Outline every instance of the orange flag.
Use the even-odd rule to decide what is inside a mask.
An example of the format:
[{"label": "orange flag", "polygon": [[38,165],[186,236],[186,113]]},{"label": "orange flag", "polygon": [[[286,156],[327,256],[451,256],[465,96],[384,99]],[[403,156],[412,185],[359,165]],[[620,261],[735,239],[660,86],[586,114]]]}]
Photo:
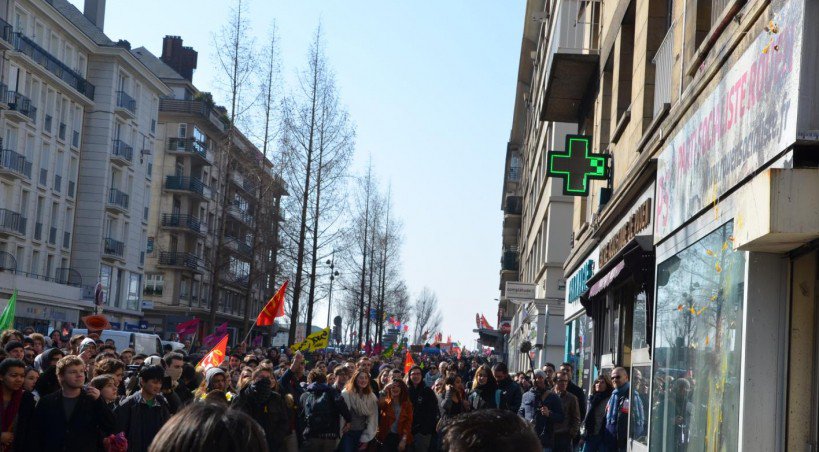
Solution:
[{"label": "orange flag", "polygon": [[202,359],[197,365],[196,368],[204,372],[213,367],[217,367],[222,364],[225,358],[228,338],[226,334],[211,351],[206,355]]},{"label": "orange flag", "polygon": [[289,281],[286,280],[272,298],[268,302],[257,317],[256,326],[271,326],[274,322],[275,318],[284,316],[284,305],[287,285]]},{"label": "orange flag", "polygon": [[407,351],[405,356],[404,365],[404,374],[408,374],[411,368],[416,364],[413,359],[409,351]]}]

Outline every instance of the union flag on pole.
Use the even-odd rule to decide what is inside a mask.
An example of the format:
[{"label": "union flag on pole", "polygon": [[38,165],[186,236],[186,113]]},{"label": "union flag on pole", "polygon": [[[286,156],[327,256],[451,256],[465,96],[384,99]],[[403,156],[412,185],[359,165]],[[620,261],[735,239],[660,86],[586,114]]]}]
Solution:
[{"label": "union flag on pole", "polygon": [[289,281],[286,280],[272,298],[268,302],[257,317],[256,324],[258,326],[271,326],[274,322],[275,318],[284,316],[284,305],[287,285]]},{"label": "union flag on pole", "polygon": [[209,353],[203,357],[201,361],[196,365],[197,370],[204,372],[213,367],[217,367],[224,362],[227,348],[228,335],[225,335]]},{"label": "union flag on pole", "polygon": [[411,368],[416,364],[413,359],[409,351],[407,351],[405,356],[404,365],[404,374],[408,374]]}]

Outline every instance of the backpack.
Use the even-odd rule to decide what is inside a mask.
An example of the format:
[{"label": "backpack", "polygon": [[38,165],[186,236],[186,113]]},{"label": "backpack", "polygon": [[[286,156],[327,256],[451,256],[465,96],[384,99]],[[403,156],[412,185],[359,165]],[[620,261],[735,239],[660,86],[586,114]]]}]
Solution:
[{"label": "backpack", "polygon": [[327,433],[327,430],[331,430],[334,420],[338,418],[339,414],[335,411],[335,403],[332,390],[322,391],[317,399],[315,393],[311,393],[306,402],[304,408],[304,416],[306,424],[305,433],[305,437],[312,432],[316,434]]}]

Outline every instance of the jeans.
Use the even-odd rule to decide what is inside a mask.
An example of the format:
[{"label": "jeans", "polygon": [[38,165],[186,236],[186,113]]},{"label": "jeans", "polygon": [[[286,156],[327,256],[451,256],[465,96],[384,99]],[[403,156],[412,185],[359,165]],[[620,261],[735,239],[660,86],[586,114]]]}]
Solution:
[{"label": "jeans", "polygon": [[361,437],[363,433],[363,430],[350,430],[342,436],[341,441],[339,448],[339,452],[356,452],[359,447]]}]

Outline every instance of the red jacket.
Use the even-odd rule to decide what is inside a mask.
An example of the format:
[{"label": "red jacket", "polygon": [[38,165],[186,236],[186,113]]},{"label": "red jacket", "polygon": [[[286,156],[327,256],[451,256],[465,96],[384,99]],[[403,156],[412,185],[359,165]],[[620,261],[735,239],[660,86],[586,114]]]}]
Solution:
[{"label": "red jacket", "polygon": [[[393,404],[393,400],[388,398],[379,402],[379,423],[377,431],[376,438],[379,442],[383,442],[391,431],[391,427],[395,420],[395,413]],[[406,444],[408,445],[412,443],[412,433],[413,407],[411,402],[408,398],[401,405],[399,418],[397,428],[397,434],[401,437],[406,435],[407,439]]]}]

